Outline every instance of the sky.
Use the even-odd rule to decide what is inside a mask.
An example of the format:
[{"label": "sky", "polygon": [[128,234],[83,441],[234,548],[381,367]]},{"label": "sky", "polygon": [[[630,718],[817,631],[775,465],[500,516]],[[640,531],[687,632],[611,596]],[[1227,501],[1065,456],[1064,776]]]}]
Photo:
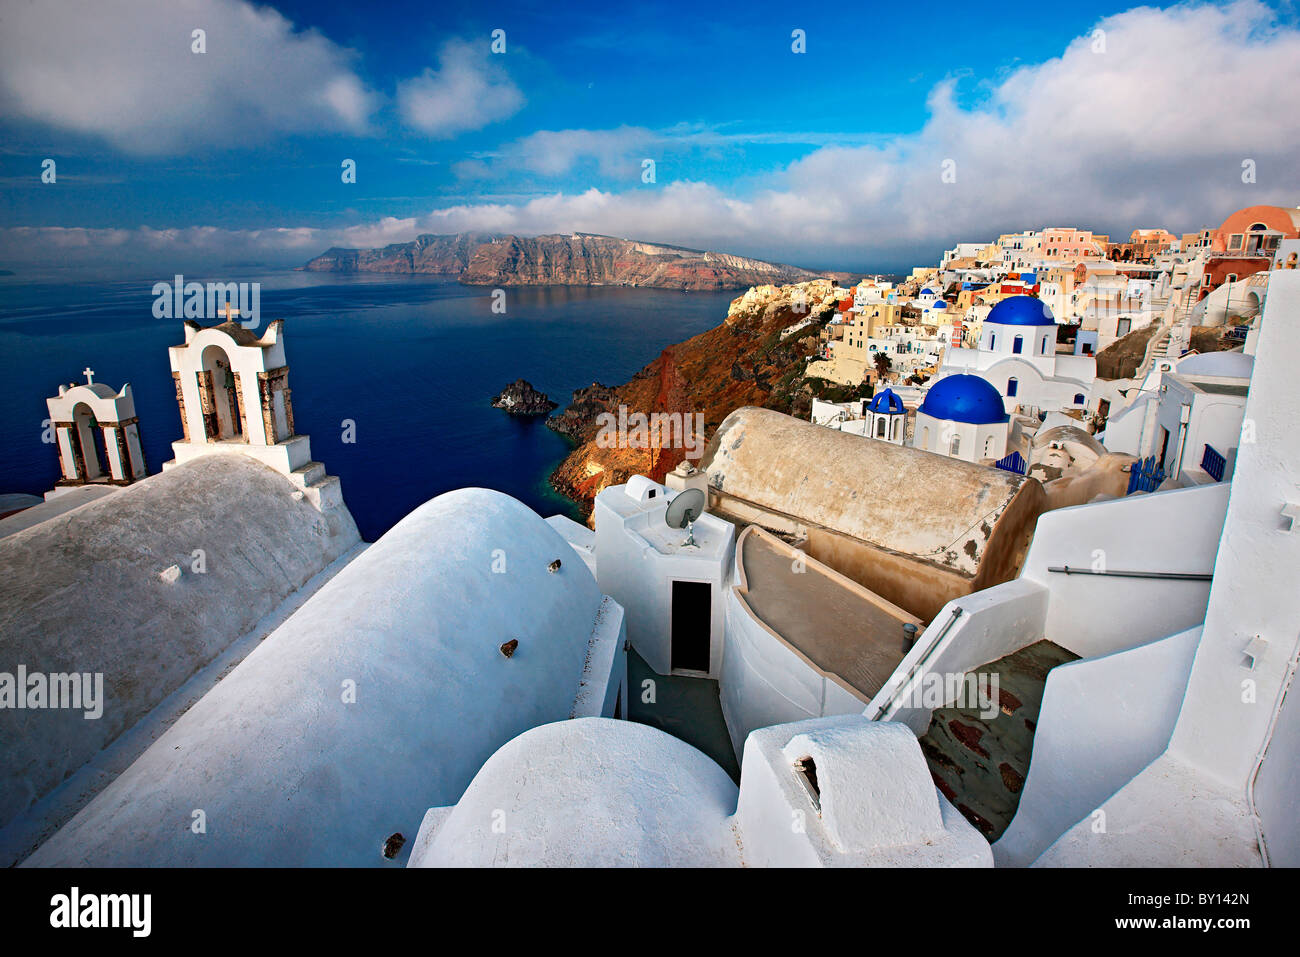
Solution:
[{"label": "sky", "polygon": [[[732,252],[817,268],[892,271],[935,262],[946,247],[1020,229],[1071,224],[1123,236],[1136,227],[1163,226],[1177,232],[1218,224],[1234,209],[1258,203],[1300,205],[1300,16],[1291,0],[1137,7],[1114,3],[1044,4],[1018,9],[932,3],[593,3],[281,2],[269,5],[230,0],[0,0],[0,269],[172,270],[297,265],[333,246],[369,247],[463,229],[530,234],[583,231]],[[355,182],[343,182],[345,160],[355,162]]]}]

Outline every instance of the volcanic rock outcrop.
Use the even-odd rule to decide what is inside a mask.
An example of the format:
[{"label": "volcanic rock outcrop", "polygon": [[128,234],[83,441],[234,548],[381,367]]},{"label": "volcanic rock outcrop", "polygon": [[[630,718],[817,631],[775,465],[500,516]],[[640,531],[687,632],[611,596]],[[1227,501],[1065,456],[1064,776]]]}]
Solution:
[{"label": "volcanic rock outcrop", "polygon": [[492,406],[504,410],[513,415],[524,416],[546,415],[559,405],[545,394],[537,390],[528,382],[521,378],[510,384],[491,401]]}]

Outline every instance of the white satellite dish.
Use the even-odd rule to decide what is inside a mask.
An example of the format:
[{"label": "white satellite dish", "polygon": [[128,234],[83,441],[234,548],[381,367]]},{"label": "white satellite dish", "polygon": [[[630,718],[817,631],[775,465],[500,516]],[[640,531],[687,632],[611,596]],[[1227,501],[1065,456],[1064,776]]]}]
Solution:
[{"label": "white satellite dish", "polygon": [[697,488],[687,488],[678,493],[669,504],[665,514],[665,522],[672,528],[686,528],[688,532],[687,538],[682,542],[682,547],[698,547],[693,537],[693,525],[703,512],[707,503],[706,493]]}]

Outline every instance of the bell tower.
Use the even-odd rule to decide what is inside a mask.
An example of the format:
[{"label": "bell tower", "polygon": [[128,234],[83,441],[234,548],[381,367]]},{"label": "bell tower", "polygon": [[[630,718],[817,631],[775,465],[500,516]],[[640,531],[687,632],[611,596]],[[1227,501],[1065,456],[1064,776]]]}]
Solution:
[{"label": "bell tower", "polygon": [[59,453],[61,476],[55,487],[69,487],[89,484],[128,485],[144,477],[147,473],[139,436],[138,421],[130,385],[125,383],[120,391],[93,380],[94,371],[87,367],[83,372],[87,380],[85,384],[59,385],[58,395],[47,399],[47,406]]},{"label": "bell tower", "polygon": [[193,321],[184,322],[184,342],[168,349],[183,433],[182,439],[172,443],[175,459],[163,465],[164,470],[204,454],[247,454],[289,477],[317,507],[342,501],[338,478],[326,474],[322,463],[312,460],[309,437],[296,433],[283,337],[283,320],[272,321],[261,338],[231,318],[228,305],[226,322],[205,328]]}]

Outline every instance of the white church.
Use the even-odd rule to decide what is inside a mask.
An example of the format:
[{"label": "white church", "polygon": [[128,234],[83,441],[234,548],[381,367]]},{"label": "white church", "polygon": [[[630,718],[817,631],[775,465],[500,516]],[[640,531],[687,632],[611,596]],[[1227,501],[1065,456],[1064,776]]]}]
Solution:
[{"label": "white church", "polygon": [[996,303],[982,323],[977,348],[949,348],[934,381],[935,385],[947,375],[972,374],[983,378],[1001,395],[1006,413],[1031,410],[1046,412],[1085,408],[1089,392],[1096,377],[1095,357],[1080,355],[1058,355],[1056,350],[1058,326],[1047,304],[1034,296],[1020,295],[1006,298]]},{"label": "white church", "polygon": [[[1300,612],[1300,442],[1290,417],[1300,345],[1288,328],[1300,308],[1300,273],[1274,276],[1245,408],[1256,438],[1239,444],[1232,481],[1046,511],[1037,481],[888,442],[866,442],[762,409],[737,409],[717,430],[698,468],[682,467],[661,484],[640,476],[599,493],[592,527],[536,514],[501,492],[466,488],[433,498],[371,544],[361,542],[340,490],[293,428],[283,328],[186,327],[171,355],[183,428],[171,461],[147,478],[129,437],[127,407],[91,410],[99,427],[112,432],[124,483],[78,501],[74,489],[0,522],[0,691],[31,706],[0,709],[0,858],[25,866],[1300,866],[1293,788],[1300,762],[1300,709],[1294,691]],[[1078,370],[1051,365],[1051,329],[1020,305],[984,326],[985,353],[1005,357],[953,380],[1024,381],[1026,393],[935,384],[920,411],[936,425],[965,417],[960,443],[988,441],[1013,400],[1049,404]],[[657,674],[715,680],[740,779],[674,735],[628,720],[628,655],[633,648]],[[7,676],[66,673],[102,677],[101,717],[42,706]],[[942,731],[953,709],[980,726],[1007,728],[1016,781]],[[994,677],[1007,689],[1038,674],[1033,719],[986,692]],[[67,472],[87,446],[73,404],[58,448]],[[947,747],[968,783],[945,779],[926,755]]]}]

